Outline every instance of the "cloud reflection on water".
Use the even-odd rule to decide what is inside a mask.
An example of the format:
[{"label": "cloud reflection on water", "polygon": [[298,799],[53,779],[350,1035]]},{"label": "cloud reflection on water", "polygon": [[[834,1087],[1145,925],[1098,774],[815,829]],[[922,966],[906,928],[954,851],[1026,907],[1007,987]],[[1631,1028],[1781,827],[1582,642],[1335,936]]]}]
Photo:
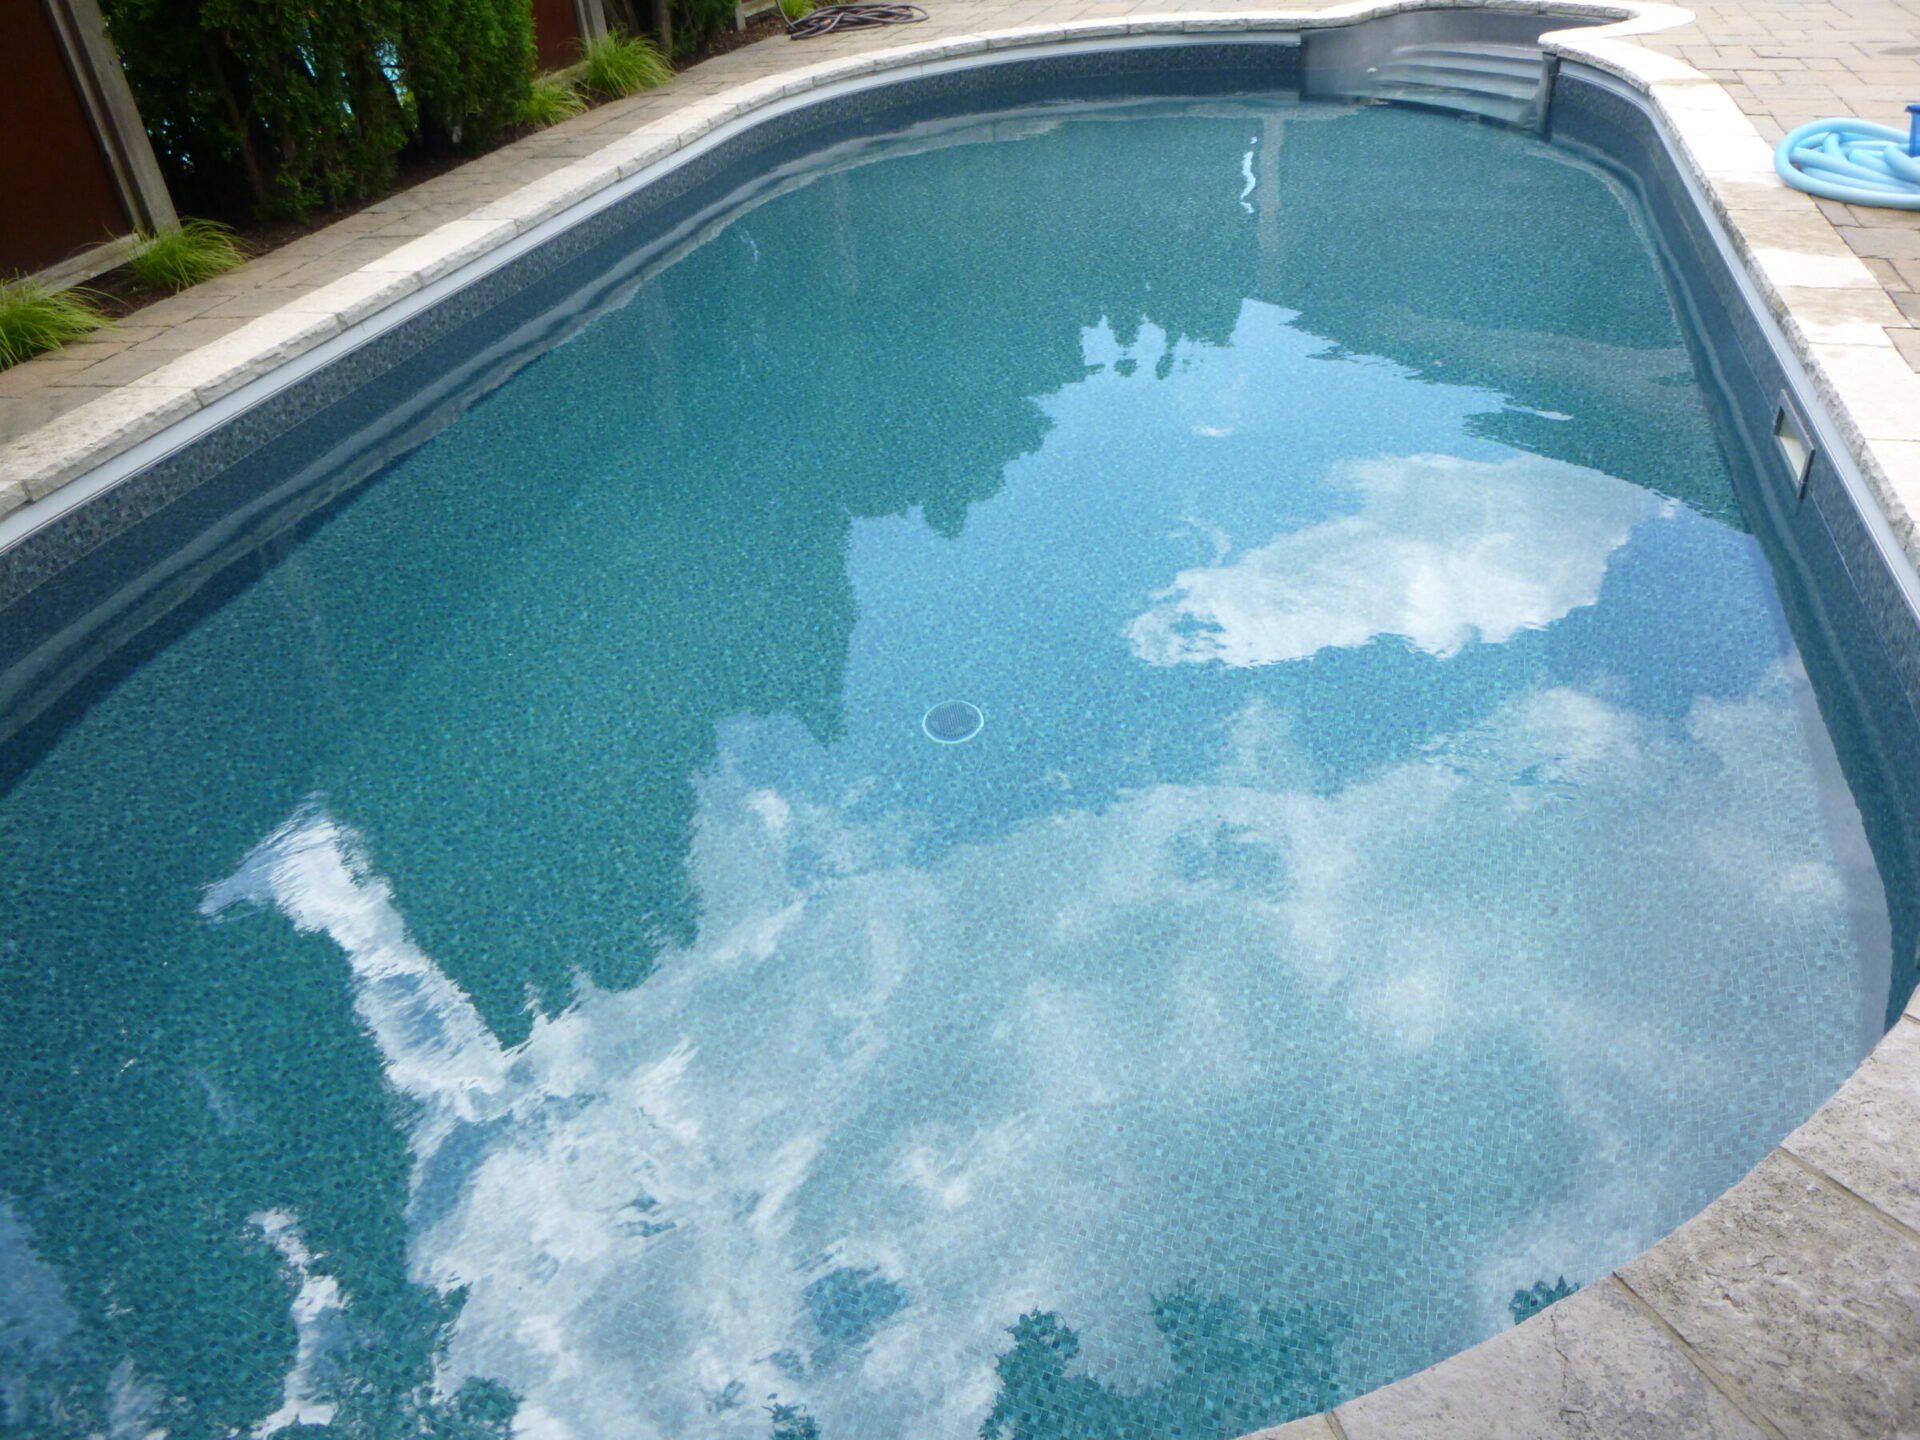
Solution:
[{"label": "cloud reflection on water", "polygon": [[1381,635],[1403,636],[1419,649],[1445,659],[1476,638],[1495,644],[1597,602],[1609,559],[1639,523],[1673,506],[1642,488],[1578,466],[1521,453],[1495,463],[1426,453],[1349,462],[1335,478],[1360,499],[1358,511],[1286,533],[1229,561],[1183,571],[1125,631],[1135,656],[1158,665],[1215,660],[1233,667],[1301,660],[1329,647],[1357,647]]},{"label": "cloud reflection on water", "polygon": [[[925,865],[853,859],[901,851],[811,796],[747,783],[725,758],[702,782],[692,868],[703,906],[702,937],[629,992],[592,990],[508,1051],[406,931],[398,901],[357,835],[318,804],[297,814],[205,898],[210,916],[253,901],[337,942],[353,968],[356,1008],[397,1089],[413,1100],[412,1278],[467,1300],[441,1361],[443,1384],[488,1376],[521,1395],[518,1433],[531,1436],[762,1436],[765,1396],[804,1401],[829,1437],[974,1434],[994,1394],[993,1360],[1021,1312],[1048,1308],[1081,1332],[1088,1372],[1127,1387],[1164,1376],[1151,1304],[1184,1283],[1338,1307],[1356,1321],[1343,1363],[1352,1384],[1403,1371],[1498,1326],[1510,1290],[1556,1270],[1587,1279],[1649,1242],[1750,1161],[1726,1137],[1778,1130],[1817,1101],[1755,1073],[1749,1055],[1777,1006],[1814,1004],[1849,1029],[1861,1007],[1844,872],[1829,848],[1799,716],[1805,682],[1779,667],[1738,700],[1701,701],[1674,727],[1564,685],[1518,696],[1483,724],[1331,796],[1295,787],[1284,716],[1249,714],[1208,783],[1143,787],[1096,811],[1064,809]],[[1691,958],[1733,949],[1746,957],[1740,994],[1703,991]],[[856,1324],[824,1313],[820,1296],[872,1293]],[[1418,1311],[1425,1338],[1400,1354],[1377,1347]]]}]

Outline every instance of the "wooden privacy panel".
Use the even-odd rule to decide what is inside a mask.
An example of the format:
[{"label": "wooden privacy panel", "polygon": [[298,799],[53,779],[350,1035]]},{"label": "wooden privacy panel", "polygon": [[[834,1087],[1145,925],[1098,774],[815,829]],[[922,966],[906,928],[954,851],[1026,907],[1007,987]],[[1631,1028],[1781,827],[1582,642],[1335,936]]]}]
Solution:
[{"label": "wooden privacy panel", "polygon": [[557,69],[573,64],[581,58],[583,39],[574,0],[532,0],[536,48],[536,63],[541,70]]},{"label": "wooden privacy panel", "polygon": [[60,261],[80,249],[126,234],[133,222],[119,200],[113,171],[95,136],[86,109],[52,23],[40,0],[0,0],[0,273],[30,272]]}]

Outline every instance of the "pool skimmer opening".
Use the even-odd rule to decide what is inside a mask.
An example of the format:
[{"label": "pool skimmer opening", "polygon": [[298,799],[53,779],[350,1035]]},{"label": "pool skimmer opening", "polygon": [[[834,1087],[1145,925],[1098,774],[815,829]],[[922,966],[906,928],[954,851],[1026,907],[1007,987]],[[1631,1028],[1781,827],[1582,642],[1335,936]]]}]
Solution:
[{"label": "pool skimmer opening", "polygon": [[935,706],[926,713],[922,722],[923,730],[931,740],[944,744],[959,744],[973,739],[984,726],[984,714],[979,708],[966,701],[948,701]]}]

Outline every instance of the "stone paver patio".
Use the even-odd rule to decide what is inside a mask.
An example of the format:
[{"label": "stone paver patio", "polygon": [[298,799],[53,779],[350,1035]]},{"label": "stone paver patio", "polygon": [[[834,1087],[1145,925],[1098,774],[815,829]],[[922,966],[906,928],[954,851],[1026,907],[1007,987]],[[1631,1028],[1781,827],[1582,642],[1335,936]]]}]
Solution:
[{"label": "stone paver patio", "polygon": [[[1920,1436],[1920,1008],[1912,1007],[1841,1093],[1724,1197],[1653,1249],[1525,1324],[1416,1376],[1320,1415],[1261,1433],[1274,1440],[1400,1440],[1404,1437],[1803,1437],[1807,1440]],[[793,44],[780,37],[715,59],[659,90],[598,109],[377,204],[224,277],[137,313],[123,327],[0,374],[0,512],[27,507],[79,472],[50,463],[47,436],[73,429],[82,406],[136,392],[187,411],[233,381],[227,349],[253,321],[279,314],[289,354],[392,297],[394,276],[412,285],[585,194],[571,168],[632,147],[621,163],[636,169],[736,111],[740,87],[756,87],[762,103],[801,70],[945,40],[961,53],[981,34],[1100,21],[1154,22],[1177,7],[1131,0],[934,0],[929,24]],[[1680,61],[1719,81],[1766,142],[1809,118],[1852,113],[1896,124],[1906,101],[1920,99],[1920,0],[1746,0],[1694,7],[1692,22],[1592,47],[1664,86],[1669,113],[1694,124],[1688,139],[1756,279],[1766,282],[1797,345],[1827,379],[1850,436],[1872,455],[1887,512],[1911,555],[1920,551],[1920,215],[1808,202],[1770,180],[1746,122]],[[1217,0],[1176,8],[1195,29],[1254,7]],[[104,457],[156,428],[100,431],[74,452]],[[205,356],[204,383],[183,360]]]},{"label": "stone paver patio", "polygon": [[[1722,84],[1771,144],[1796,126],[1824,116],[1855,115],[1898,127],[1906,124],[1904,105],[1920,101],[1920,0],[1755,0],[1751,3],[1691,5],[1695,23],[1646,38],[1640,43],[1685,60]],[[1889,327],[1889,335],[1911,367],[1920,367],[1920,212],[1866,209],[1820,200],[1816,204],[1896,303],[1906,324]]]}]

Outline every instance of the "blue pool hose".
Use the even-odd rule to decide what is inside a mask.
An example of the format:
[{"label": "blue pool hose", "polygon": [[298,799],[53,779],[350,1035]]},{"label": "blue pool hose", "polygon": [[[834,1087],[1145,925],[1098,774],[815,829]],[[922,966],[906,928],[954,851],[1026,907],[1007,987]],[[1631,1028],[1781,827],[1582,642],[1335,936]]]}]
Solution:
[{"label": "blue pool hose", "polygon": [[1787,184],[1824,198],[1868,206],[1920,210],[1920,104],[1909,104],[1910,130],[1904,138],[1895,128],[1849,118],[1822,119],[1796,128],[1783,138],[1775,152],[1775,168]]}]

